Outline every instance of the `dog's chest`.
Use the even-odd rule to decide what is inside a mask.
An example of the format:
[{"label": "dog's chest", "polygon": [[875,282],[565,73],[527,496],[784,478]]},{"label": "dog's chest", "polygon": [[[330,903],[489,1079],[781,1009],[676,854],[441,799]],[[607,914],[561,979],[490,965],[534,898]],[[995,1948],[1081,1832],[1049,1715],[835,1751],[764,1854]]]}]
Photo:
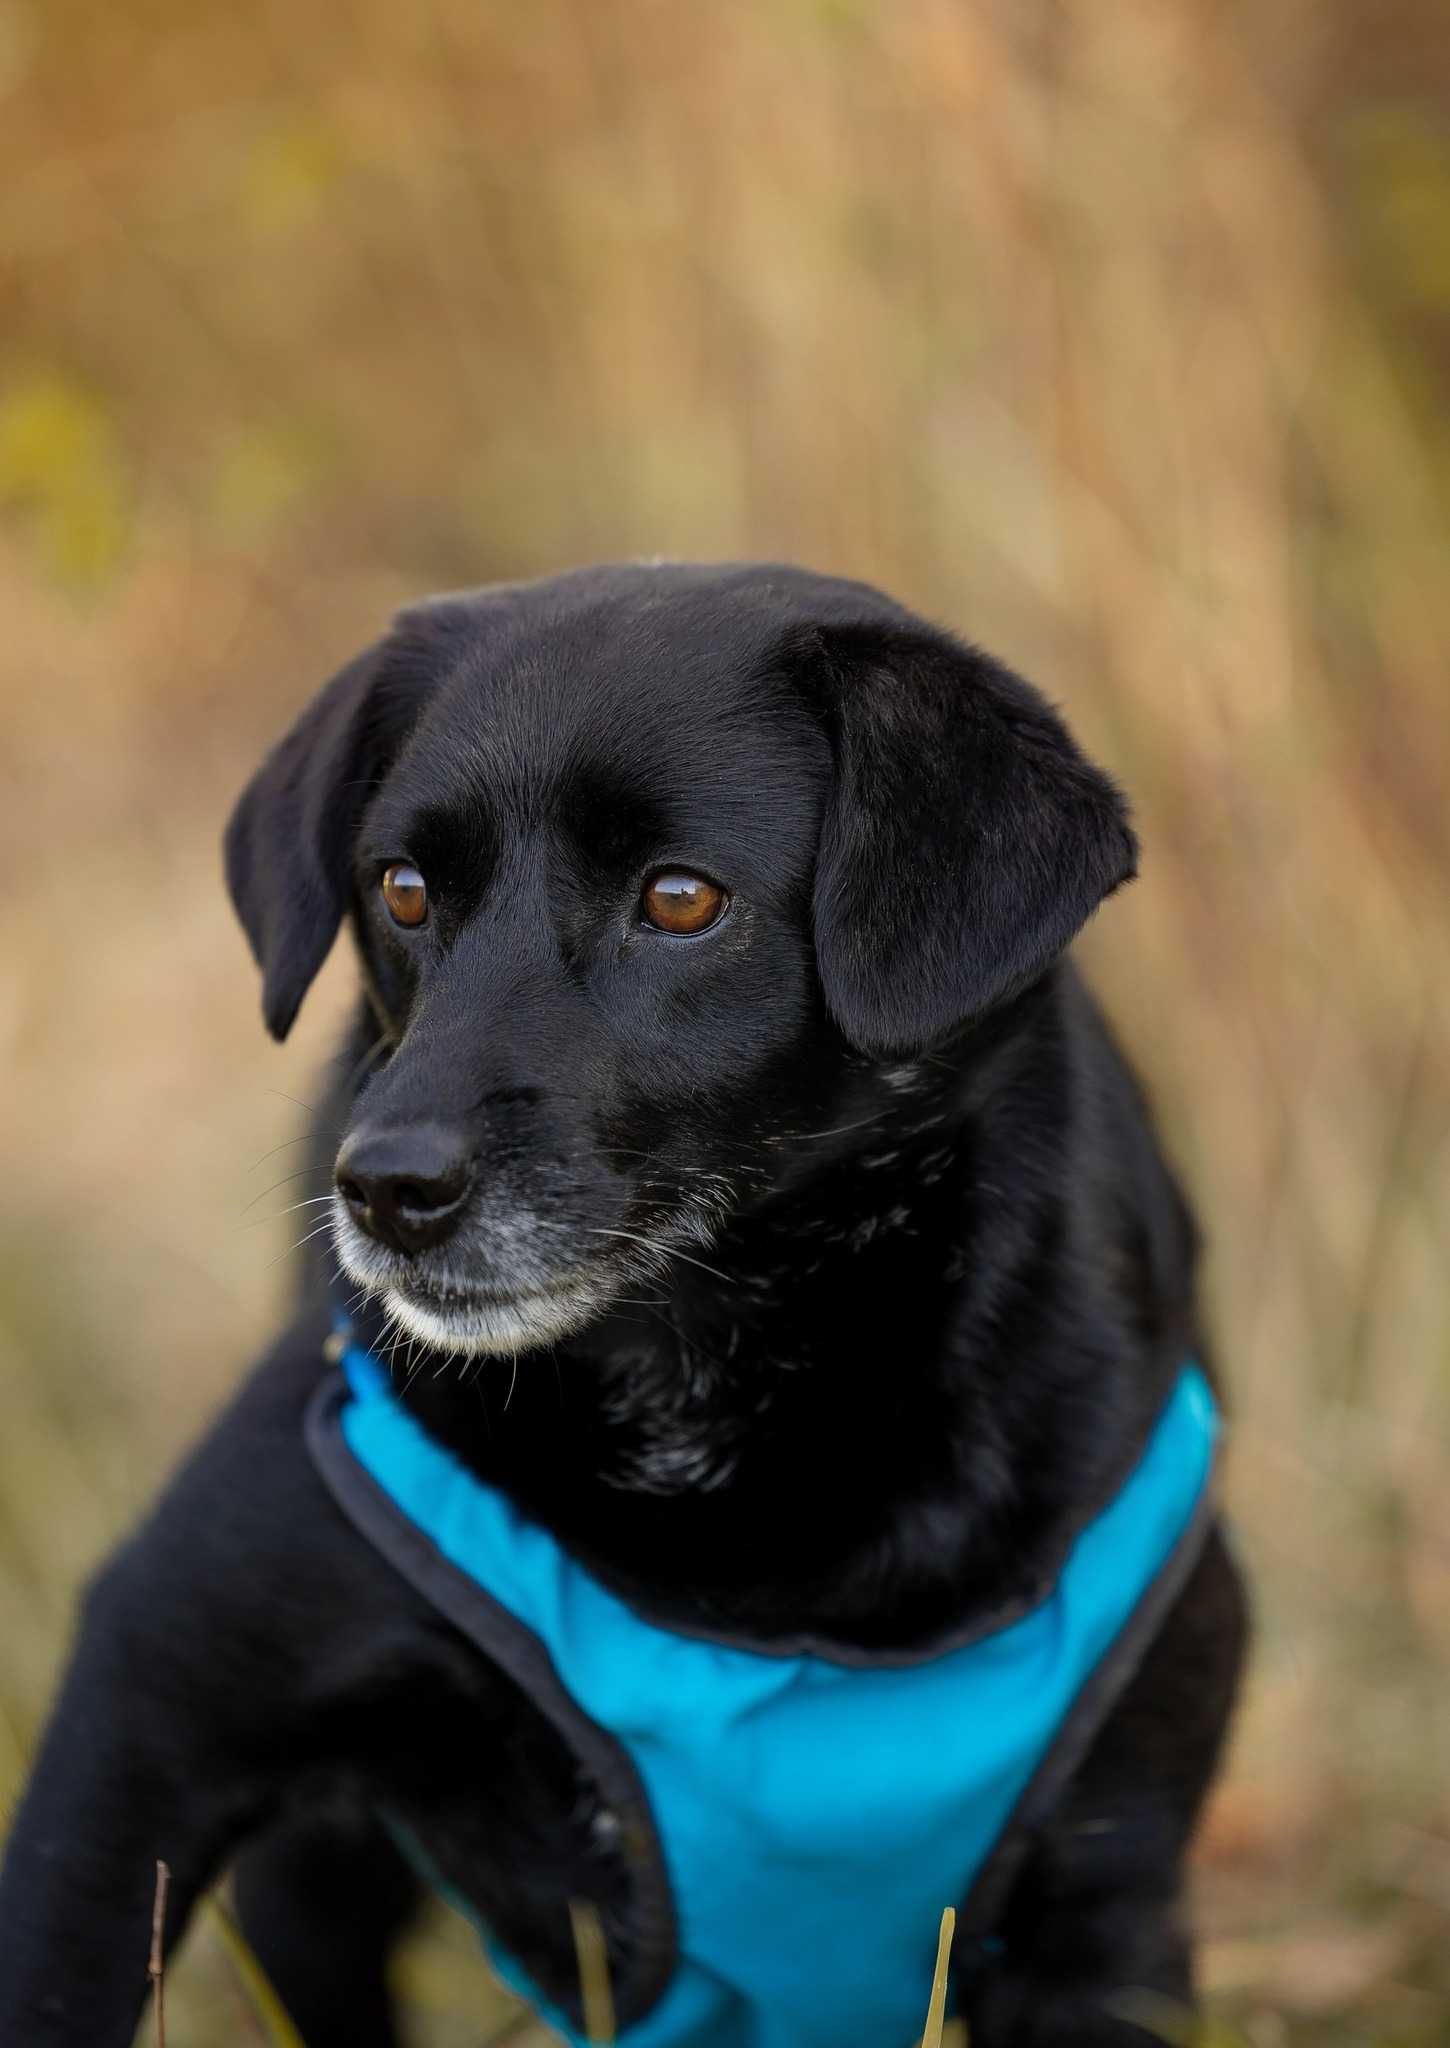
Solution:
[{"label": "dog's chest", "polygon": [[636,1926],[638,1895],[626,1825],[547,1720],[498,1670],[487,1670],[486,1689],[506,1702],[504,1724],[497,1721],[497,1699],[489,1702],[495,1751],[481,1772],[476,1743],[456,1755],[437,1753],[431,1786],[378,1787],[386,1817],[427,1888],[441,1892],[485,1933],[490,1950],[516,1958],[548,2000],[570,2011],[576,2003],[579,1972],[572,1909],[583,1901],[597,1913],[608,1944],[611,1980],[629,1979],[640,1940]]},{"label": "dog's chest", "polygon": [[[567,1939],[570,1902],[594,1902],[610,1936],[617,2006],[624,2029],[647,2014],[659,2044],[822,2048],[863,2019],[863,2038],[908,2041],[930,1985],[931,1939],[943,1903],[976,1897],[1051,1755],[1074,1755],[1134,1666],[1208,1527],[1215,1416],[1206,1382],[1186,1366],[1137,1466],[1076,1543],[1041,1603],[898,1660],[701,1639],[649,1620],[594,1578],[550,1533],[452,1457],[397,1401],[375,1359],[349,1348],[345,1384],[323,1390],[308,1422],[312,1454],[341,1507],[481,1655],[476,1737],[458,1727],[454,1768],[421,1769],[419,1813],[394,1815],[425,1871],[474,1910],[501,1972],[580,2042]],[[829,1929],[842,1951],[826,2003],[803,1999],[798,1929]]]}]

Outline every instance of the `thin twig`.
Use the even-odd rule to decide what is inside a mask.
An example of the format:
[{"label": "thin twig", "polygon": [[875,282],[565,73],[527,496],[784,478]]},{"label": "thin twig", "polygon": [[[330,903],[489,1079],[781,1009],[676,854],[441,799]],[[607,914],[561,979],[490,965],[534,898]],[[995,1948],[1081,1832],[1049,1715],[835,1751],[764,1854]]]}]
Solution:
[{"label": "thin twig", "polygon": [[166,2048],[166,2035],[164,1997],[164,1927],[170,1876],[169,1866],[159,1858],[156,1865],[156,1880],[153,1907],[151,1942],[148,1970],[154,1993],[157,2048]]}]

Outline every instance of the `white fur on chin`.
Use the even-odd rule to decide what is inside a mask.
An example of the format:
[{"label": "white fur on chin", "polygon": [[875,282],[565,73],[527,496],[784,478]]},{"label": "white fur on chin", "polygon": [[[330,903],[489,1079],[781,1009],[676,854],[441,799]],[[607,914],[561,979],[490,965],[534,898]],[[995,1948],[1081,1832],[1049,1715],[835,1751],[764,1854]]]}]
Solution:
[{"label": "white fur on chin", "polygon": [[512,1355],[559,1340],[582,1329],[608,1305],[614,1290],[600,1275],[586,1274],[547,1291],[523,1291],[514,1301],[493,1301],[464,1293],[423,1303],[400,1292],[394,1284],[392,1263],[370,1244],[337,1201],[332,1214],[334,1246],[343,1269],[365,1292],[382,1301],[395,1328],[431,1347],[457,1355]]},{"label": "white fur on chin", "polygon": [[462,1355],[513,1354],[554,1342],[587,1326],[607,1303],[608,1295],[595,1284],[585,1282],[552,1296],[527,1298],[516,1303],[489,1302],[443,1303],[426,1307],[388,1288],[382,1292],[390,1316],[403,1331],[435,1348]]}]

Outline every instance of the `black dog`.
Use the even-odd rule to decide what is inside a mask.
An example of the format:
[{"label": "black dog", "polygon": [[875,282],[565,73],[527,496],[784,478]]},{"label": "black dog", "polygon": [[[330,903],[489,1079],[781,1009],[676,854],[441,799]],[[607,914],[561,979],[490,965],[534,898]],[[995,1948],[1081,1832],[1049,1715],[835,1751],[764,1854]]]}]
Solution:
[{"label": "black dog", "polygon": [[[6,2048],[123,2048],[143,2006],[156,1858],[171,1865],[170,1935],[233,1856],[243,1923],[311,2048],[394,2043],[383,1965],[418,1895],[405,1840],[565,2012],[577,2014],[568,1901],[597,1902],[625,2028],[662,1992],[638,1835],[527,1657],[488,1655],[418,1545],[371,1542],[316,1451],[330,1314],[353,1295],[355,1343],[393,1360],[405,1412],[567,1555],[655,1625],[787,1656],[901,1667],[1030,1614],[1055,1586],[1074,1537],[1116,1496],[1198,1341],[1192,1293],[1193,1234],[1132,1081],[1062,949],[1135,863],[1120,797],[1029,686],[868,588],[783,568],[618,567],[426,603],[332,680],[246,790],[228,835],[229,884],[264,975],[267,1024],[284,1036],[345,915],[353,927],[367,996],[316,1141],[343,1282],[322,1261],[294,1324],[87,1596],[79,1642],[0,1875],[0,2040]],[[1180,1865],[1220,1748],[1243,1645],[1243,1600],[1213,1525],[1146,1606],[1153,1628],[1021,1805],[966,1906],[957,1962],[974,2048],[1143,2043],[1131,1999],[1190,2000]],[[852,1959],[803,1953],[815,1981]]]}]

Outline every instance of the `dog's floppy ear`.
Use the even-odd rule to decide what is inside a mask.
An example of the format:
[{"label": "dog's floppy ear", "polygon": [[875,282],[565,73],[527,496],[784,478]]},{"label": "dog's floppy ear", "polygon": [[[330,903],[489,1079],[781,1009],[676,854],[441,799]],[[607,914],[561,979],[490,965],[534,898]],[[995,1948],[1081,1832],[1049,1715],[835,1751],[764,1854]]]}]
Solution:
[{"label": "dog's floppy ear", "polygon": [[922,625],[875,622],[826,626],[811,633],[835,758],[835,776],[818,855],[814,901],[817,961],[828,1006],[848,1039],[873,1057],[912,1054],[1028,985],[1067,944],[1104,897],[1133,874],[1137,848],[1120,791],[1084,757],[1053,710],[1033,688],[986,656]]},{"label": "dog's floppy ear", "polygon": [[396,630],[347,664],[331,679],[261,765],[239,800],[225,834],[225,871],[232,899],[263,976],[263,1012],[268,1030],[284,1039],[308,989],[331,949],[347,900],[352,846],[363,807],[418,711],[428,686],[423,664],[401,644]]}]

